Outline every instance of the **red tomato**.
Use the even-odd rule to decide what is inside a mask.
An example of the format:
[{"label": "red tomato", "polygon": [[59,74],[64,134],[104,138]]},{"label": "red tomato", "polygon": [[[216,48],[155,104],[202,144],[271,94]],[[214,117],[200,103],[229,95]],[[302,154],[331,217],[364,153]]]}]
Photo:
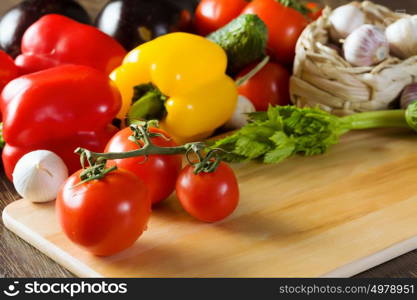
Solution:
[{"label": "red tomato", "polygon": [[130,247],[138,238],[146,228],[151,211],[151,201],[145,185],[139,178],[129,171],[119,169],[108,174],[102,179],[92,181],[78,185],[81,170],[69,177],[58,195],[56,203],[56,210],[58,218],[63,230],[70,240],[95,255],[102,256],[113,255]]},{"label": "red tomato", "polygon": [[274,0],[252,0],[243,11],[243,14],[256,14],[264,21],[267,26],[269,34],[268,47],[274,57],[281,63],[287,65],[292,65],[295,54],[295,49],[296,43],[300,35],[308,23],[307,19],[298,11],[292,8],[285,6],[278,1]]},{"label": "red tomato", "polygon": [[[148,188],[153,205],[165,199],[174,191],[176,181],[182,166],[182,159],[181,155],[150,155],[147,160],[143,157],[136,157],[125,159],[121,159],[109,161],[108,166],[117,165],[117,167],[131,171],[144,181]],[[106,147],[105,152],[125,152],[139,149],[138,145],[127,139],[133,134],[130,128],[125,128],[117,133],[109,142]],[[168,141],[160,137],[156,137],[151,139],[154,144],[163,147],[172,147],[177,146],[173,140]],[[156,133],[161,133],[168,137],[168,136],[163,130],[151,127],[150,131]]]},{"label": "red tomato", "polygon": [[219,221],[227,217],[234,211],[238,204],[239,200],[239,193],[238,182],[232,169],[226,164],[221,162],[217,170],[211,173],[204,173],[194,174],[194,167],[189,165],[184,168],[181,172],[176,185],[176,190],[177,196],[184,209],[192,216],[201,221],[208,222],[214,222]]},{"label": "red tomato", "polygon": [[61,66],[22,76],[8,83],[1,93],[0,104],[4,122],[3,135],[6,142],[18,147],[38,146],[53,140],[65,140],[81,132],[89,132],[102,130],[114,119],[121,107],[121,99],[120,92],[110,78],[103,73],[89,67],[80,65],[63,65]]},{"label": "red tomato", "polygon": [[199,4],[196,10],[195,15],[195,24],[198,34],[205,36],[214,31],[222,27],[231,21],[239,15],[248,3],[247,1],[243,0],[202,0]]},{"label": "red tomato", "polygon": [[[273,62],[270,62],[264,67],[254,76],[238,87],[238,93],[248,98],[254,105],[257,111],[266,111],[269,105],[287,105],[290,103],[289,88],[289,84],[290,74],[287,69]],[[243,76],[251,70],[255,66],[252,66],[242,71],[238,76],[238,78]]]},{"label": "red tomato", "polygon": [[12,80],[18,76],[18,69],[15,64],[13,59],[6,53],[5,52],[0,50],[0,92],[8,82]]},{"label": "red tomato", "polygon": [[311,12],[307,14],[308,18],[313,21],[316,20],[322,15],[323,9],[320,5],[320,4],[312,2],[309,2],[305,4],[306,8]]}]

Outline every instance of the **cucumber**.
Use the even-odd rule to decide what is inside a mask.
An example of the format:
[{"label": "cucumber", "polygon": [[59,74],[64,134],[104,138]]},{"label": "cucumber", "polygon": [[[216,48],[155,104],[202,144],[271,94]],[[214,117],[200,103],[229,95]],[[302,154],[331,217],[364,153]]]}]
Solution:
[{"label": "cucumber", "polygon": [[226,52],[228,59],[228,74],[235,74],[248,65],[262,59],[265,55],[268,36],[268,31],[265,24],[257,15],[251,14],[245,14],[238,17],[223,27],[207,36],[207,38],[221,46]]}]

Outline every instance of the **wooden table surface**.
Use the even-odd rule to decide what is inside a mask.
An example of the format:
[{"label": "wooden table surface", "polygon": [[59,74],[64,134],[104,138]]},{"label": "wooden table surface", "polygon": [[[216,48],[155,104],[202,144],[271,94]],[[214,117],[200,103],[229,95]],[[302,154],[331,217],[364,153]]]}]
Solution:
[{"label": "wooden table surface", "polygon": [[[0,219],[0,277],[72,277],[72,274],[6,229]],[[417,277],[417,250],[416,250],[358,275],[357,277]],[[0,171],[0,212],[9,203],[19,198],[14,189],[11,183],[9,183],[4,174]],[[417,1],[413,0],[379,0],[375,2],[387,5],[392,8],[400,10],[404,10],[408,13],[417,13]],[[95,15],[100,7],[108,1],[105,0],[80,0],[88,8],[92,15]],[[19,1],[13,0],[1,0],[0,9],[0,14]],[[342,0],[323,0],[322,2],[333,6],[346,2]]]}]

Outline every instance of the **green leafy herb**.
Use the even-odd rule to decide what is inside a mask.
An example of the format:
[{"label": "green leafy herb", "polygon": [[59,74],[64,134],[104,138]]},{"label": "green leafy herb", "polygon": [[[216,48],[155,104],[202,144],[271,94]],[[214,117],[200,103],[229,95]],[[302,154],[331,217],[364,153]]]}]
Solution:
[{"label": "green leafy herb", "polygon": [[344,117],[338,117],[316,108],[300,108],[293,106],[280,106],[270,107],[267,112],[258,112],[250,114],[250,123],[232,135],[220,140],[216,141],[211,145],[210,149],[219,148],[226,150],[223,159],[230,162],[238,162],[250,160],[257,160],[267,163],[278,163],[291,156],[297,154],[308,156],[321,154],[327,151],[330,146],[337,144],[341,135],[351,130],[387,127],[398,127],[417,128],[417,102],[408,107],[407,111],[403,110],[392,110],[361,113]]}]

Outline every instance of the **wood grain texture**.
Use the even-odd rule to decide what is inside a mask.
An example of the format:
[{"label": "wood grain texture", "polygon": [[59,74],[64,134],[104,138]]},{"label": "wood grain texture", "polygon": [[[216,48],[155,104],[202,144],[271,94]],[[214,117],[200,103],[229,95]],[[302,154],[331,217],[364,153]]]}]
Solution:
[{"label": "wood grain texture", "polygon": [[[50,259],[6,229],[0,219],[0,277],[69,277],[73,275]],[[417,251],[413,251],[398,258],[372,269],[357,276],[358,277],[417,277]],[[0,174],[0,212],[8,204],[19,198],[12,186],[6,179],[2,171]],[[378,3],[389,6],[396,9],[405,10],[409,13],[417,13],[417,2],[414,0],[379,0]],[[83,0],[79,1],[88,8],[91,15],[94,16],[102,5],[108,1],[102,0]],[[18,0],[0,0],[0,14],[2,14],[11,6],[19,2]],[[348,2],[341,0],[324,0],[320,1],[333,6]]]},{"label": "wood grain texture", "polygon": [[108,258],[97,258],[80,249],[66,238],[57,224],[53,204],[37,205],[21,200],[6,208],[5,221],[8,227],[78,276],[134,277],[286,277],[351,276],[389,259],[417,248],[417,195],[414,184],[417,167],[417,137],[409,131],[389,130],[350,133],[327,154],[313,158],[297,157],[277,165],[267,165],[254,163],[234,165],[240,184],[241,198],[238,210],[225,221],[214,224],[206,224],[194,220],[183,211],[174,196],[154,210],[148,229],[135,245],[124,252]]}]

